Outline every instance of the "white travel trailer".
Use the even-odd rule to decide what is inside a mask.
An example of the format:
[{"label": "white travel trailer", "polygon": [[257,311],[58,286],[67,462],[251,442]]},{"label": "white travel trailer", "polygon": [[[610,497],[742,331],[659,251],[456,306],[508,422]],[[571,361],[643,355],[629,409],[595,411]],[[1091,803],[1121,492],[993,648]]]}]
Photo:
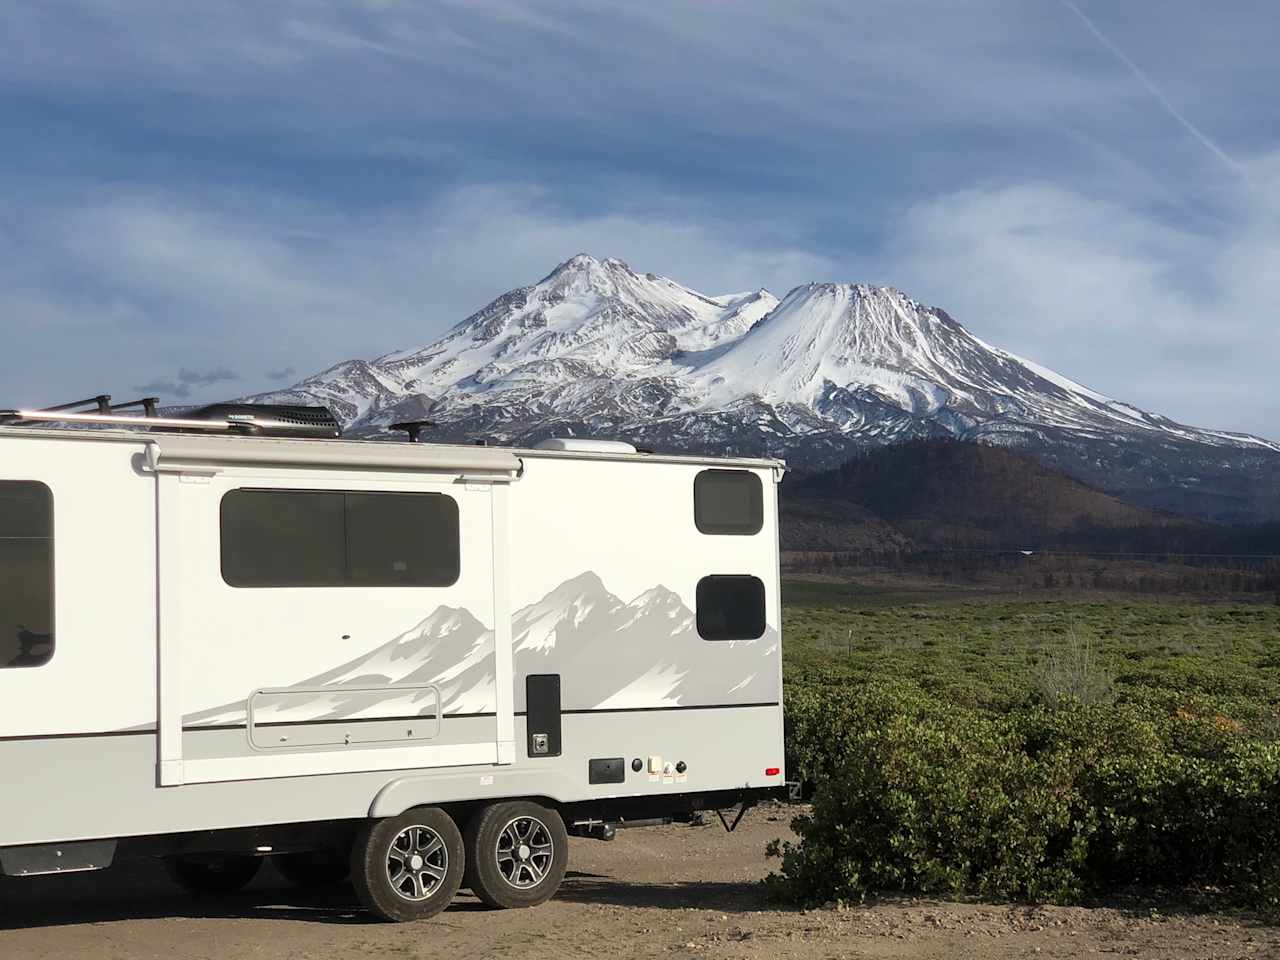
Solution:
[{"label": "white travel trailer", "polygon": [[299,883],[350,877],[366,906],[383,918],[406,921],[434,915],[465,885],[494,907],[529,906],[551,897],[565,873],[568,831],[609,838],[614,828],[749,804],[784,787],[776,485],[780,461],[651,455],[621,443],[564,440],[523,449],[411,442],[395,442],[343,441],[323,408],[212,407],[180,418],[124,415],[100,397],[98,412],[10,411],[0,421],[0,814],[0,869],[9,876],[94,869],[128,856],[163,856],[175,878],[193,890],[224,891],[246,884],[267,855]]}]

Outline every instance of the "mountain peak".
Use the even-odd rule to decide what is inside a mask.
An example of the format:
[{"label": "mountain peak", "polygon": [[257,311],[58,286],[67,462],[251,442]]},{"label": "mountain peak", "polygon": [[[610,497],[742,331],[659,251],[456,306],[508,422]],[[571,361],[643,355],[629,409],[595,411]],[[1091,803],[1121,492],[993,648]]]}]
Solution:
[{"label": "mountain peak", "polygon": [[1280,461],[1280,443],[1184,426],[1108,398],[1031,361],[982,342],[943,310],[920,303],[894,287],[817,281],[793,288],[779,301],[765,289],[711,297],[654,273],[637,273],[622,260],[580,253],[564,261],[542,280],[501,295],[427,346],[336,366],[260,401],[327,404],[354,435],[382,435],[386,424],[429,409],[439,439],[531,443],[555,433],[626,437],[650,447],[724,454],[779,454],[805,466],[829,465],[869,447],[915,438],[952,436],[1041,451],[1044,457],[1077,464],[1079,476],[1110,484],[1136,451],[1155,464],[1133,482],[1162,487],[1184,476],[1188,458],[1206,463],[1204,477],[1251,456]]},{"label": "mountain peak", "polygon": [[582,596],[601,596],[609,593],[599,575],[595,571],[587,570],[563,582],[546,597],[555,598],[575,599]]},{"label": "mountain peak", "polygon": [[769,403],[792,401],[817,406],[835,390],[858,390],[912,415],[933,415],[956,399],[969,399],[955,388],[974,382],[969,368],[990,352],[958,325],[892,288],[858,283],[812,283],[794,288],[729,350],[699,371],[709,388],[708,397],[716,405],[728,401],[727,393],[754,395]]},{"label": "mountain peak", "polygon": [[579,253],[557,265],[541,282],[546,282],[565,275],[615,271],[635,275],[629,265],[620,259],[612,257],[601,258],[585,253]]},{"label": "mountain peak", "polygon": [[880,286],[859,282],[850,282],[812,281],[806,284],[793,288],[783,300],[794,298],[806,300],[823,299],[837,299],[852,303],[863,301],[898,302],[918,308],[919,304],[900,290],[891,286]]},{"label": "mountain peak", "polygon": [[647,590],[629,602],[626,607],[638,610],[673,612],[683,610],[685,605],[679,595],[664,586],[659,584]]},{"label": "mountain peak", "polygon": [[780,304],[777,313],[789,313],[831,327],[830,335],[836,340],[848,342],[864,363],[903,360],[902,353],[912,354],[957,336],[973,339],[964,327],[944,312],[918,302],[895,287],[870,285],[863,283],[827,283],[809,283],[791,290]]}]

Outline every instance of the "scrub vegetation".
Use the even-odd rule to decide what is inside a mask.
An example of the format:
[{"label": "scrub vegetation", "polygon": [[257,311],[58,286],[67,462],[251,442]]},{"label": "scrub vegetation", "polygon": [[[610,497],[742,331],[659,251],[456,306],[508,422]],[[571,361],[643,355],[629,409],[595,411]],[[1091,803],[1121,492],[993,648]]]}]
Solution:
[{"label": "scrub vegetation", "polygon": [[848,583],[792,580],[783,589],[789,777],[804,780],[813,798],[812,812],[794,823],[799,841],[772,845],[781,865],[767,882],[775,896],[797,902],[857,901],[879,890],[1070,903],[1136,886],[1209,886],[1242,903],[1275,911],[1280,904],[1280,605],[1111,595],[922,594],[861,588]]}]

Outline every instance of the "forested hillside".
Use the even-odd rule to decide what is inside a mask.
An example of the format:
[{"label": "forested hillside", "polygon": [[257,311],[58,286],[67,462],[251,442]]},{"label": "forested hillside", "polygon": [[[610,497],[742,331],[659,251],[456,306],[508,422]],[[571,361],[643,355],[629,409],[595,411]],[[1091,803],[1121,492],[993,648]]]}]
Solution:
[{"label": "forested hillside", "polygon": [[831,471],[789,475],[782,487],[782,537],[784,550],[892,554],[945,550],[1071,550],[1087,552],[1172,554],[1280,552],[1280,530],[1274,527],[1243,528],[1219,526],[1133,505],[1049,468],[1029,456],[991,446],[947,440],[915,441],[871,451]]}]

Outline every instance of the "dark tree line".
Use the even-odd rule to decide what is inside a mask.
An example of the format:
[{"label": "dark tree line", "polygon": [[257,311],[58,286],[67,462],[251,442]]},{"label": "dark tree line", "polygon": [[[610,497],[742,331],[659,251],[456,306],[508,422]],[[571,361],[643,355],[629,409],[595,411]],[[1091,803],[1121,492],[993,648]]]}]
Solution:
[{"label": "dark tree line", "polygon": [[[785,517],[802,515],[812,543],[790,541],[793,548],[834,547],[844,533],[849,547],[859,546],[858,519],[849,515],[852,506],[901,533],[903,542],[881,546],[888,552],[920,553],[935,550],[1046,550],[1108,554],[1133,554],[1180,559],[1193,555],[1280,555],[1280,525],[1241,527],[1216,525],[1127,503],[1047,467],[1028,456],[997,447],[949,440],[926,440],[870,450],[834,470],[788,477],[781,490]],[[830,530],[817,528],[826,518]]]}]

